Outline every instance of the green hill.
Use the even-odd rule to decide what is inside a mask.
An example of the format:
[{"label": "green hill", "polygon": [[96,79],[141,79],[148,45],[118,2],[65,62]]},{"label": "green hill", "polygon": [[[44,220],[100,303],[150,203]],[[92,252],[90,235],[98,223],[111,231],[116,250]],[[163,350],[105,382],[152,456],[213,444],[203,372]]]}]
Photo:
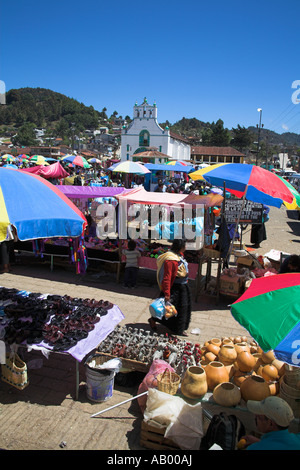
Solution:
[{"label": "green hill", "polygon": [[6,106],[0,106],[0,125],[12,126],[19,127],[26,122],[35,124],[36,127],[53,127],[59,123],[63,123],[68,127],[73,126],[79,129],[97,128],[99,124],[99,119],[102,114],[95,110],[92,106],[88,107],[72,98],[70,98],[64,95],[47,89],[39,88],[22,88],[9,90],[6,95]]}]

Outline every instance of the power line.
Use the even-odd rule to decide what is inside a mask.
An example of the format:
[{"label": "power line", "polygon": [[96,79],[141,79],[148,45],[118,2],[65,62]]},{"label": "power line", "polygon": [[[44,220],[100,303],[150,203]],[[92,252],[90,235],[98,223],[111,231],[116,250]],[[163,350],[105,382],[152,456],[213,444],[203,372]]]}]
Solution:
[{"label": "power line", "polygon": [[[273,120],[273,123],[280,119],[283,114],[287,111],[289,112],[286,114],[290,114],[288,113],[293,109],[295,105],[292,103],[290,103],[287,108],[284,109],[278,116],[278,117]],[[289,109],[290,108],[292,109]]]}]

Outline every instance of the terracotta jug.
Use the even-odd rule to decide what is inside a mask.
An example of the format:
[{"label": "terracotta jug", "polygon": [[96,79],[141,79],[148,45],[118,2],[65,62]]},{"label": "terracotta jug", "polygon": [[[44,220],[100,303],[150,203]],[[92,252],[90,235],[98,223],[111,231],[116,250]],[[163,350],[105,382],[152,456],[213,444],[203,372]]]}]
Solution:
[{"label": "terracotta jug", "polygon": [[252,354],[247,351],[241,351],[237,356],[237,364],[240,371],[244,372],[248,372],[252,371],[256,363],[256,359],[254,358]]},{"label": "terracotta jug", "polygon": [[240,402],[241,398],[241,393],[239,388],[234,384],[230,382],[225,382],[216,386],[213,391],[213,395],[214,401],[220,405],[225,406],[235,406]]},{"label": "terracotta jug", "polygon": [[264,364],[266,365],[262,366],[261,375],[267,382],[272,381],[278,380],[279,378],[278,370],[277,369],[274,365],[270,364]]},{"label": "terracotta jug", "polygon": [[237,352],[234,345],[226,344],[224,344],[220,349],[218,356],[218,360],[224,364],[225,365],[233,364],[235,361],[237,357]]},{"label": "terracotta jug", "polygon": [[207,381],[208,389],[212,390],[220,383],[225,382],[229,382],[229,373],[225,366],[221,362],[217,361],[213,361],[208,364],[205,369]]},{"label": "terracotta jug", "polygon": [[260,401],[269,396],[270,396],[270,390],[268,384],[263,377],[256,375],[251,375],[244,380],[241,384],[240,389],[242,397],[245,401],[251,400]]},{"label": "terracotta jug", "polygon": [[267,352],[262,352],[261,357],[263,362],[267,364],[271,363],[272,361],[276,359],[273,351],[271,350]]},{"label": "terracotta jug", "polygon": [[208,387],[206,373],[203,367],[197,366],[190,366],[186,371],[183,379],[181,385],[181,390],[182,394],[188,398],[195,399],[202,397],[207,391]]},{"label": "terracotta jug", "polygon": [[250,352],[250,348],[246,342],[240,342],[235,344],[235,348],[238,354],[239,353],[243,351],[247,351]]}]

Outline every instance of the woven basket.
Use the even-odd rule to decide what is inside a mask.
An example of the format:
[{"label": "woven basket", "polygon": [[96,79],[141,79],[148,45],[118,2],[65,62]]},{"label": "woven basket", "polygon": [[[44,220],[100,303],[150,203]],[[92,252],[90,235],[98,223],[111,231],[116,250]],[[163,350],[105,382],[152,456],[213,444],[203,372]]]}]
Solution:
[{"label": "woven basket", "polygon": [[217,251],[217,250],[205,247],[204,246],[203,251],[204,255],[210,258],[219,258],[220,256],[220,251]]},{"label": "woven basket", "polygon": [[166,368],[165,371],[157,376],[157,384],[158,390],[169,394],[174,395],[176,394],[180,383],[180,376],[173,372],[169,370],[171,369]]},{"label": "woven basket", "polygon": [[22,391],[29,383],[27,375],[27,368],[26,363],[23,362],[17,354],[10,354],[6,353],[6,364],[2,364],[1,367],[2,375],[1,380]]}]

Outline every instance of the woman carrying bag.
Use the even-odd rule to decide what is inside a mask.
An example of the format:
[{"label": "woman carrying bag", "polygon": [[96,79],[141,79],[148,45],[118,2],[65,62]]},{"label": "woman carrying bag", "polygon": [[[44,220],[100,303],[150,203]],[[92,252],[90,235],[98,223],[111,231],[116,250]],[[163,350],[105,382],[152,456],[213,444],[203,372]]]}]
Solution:
[{"label": "woman carrying bag", "polygon": [[186,331],[189,327],[191,316],[191,296],[188,284],[188,262],[183,258],[186,244],[185,241],[180,239],[175,239],[170,250],[157,258],[157,281],[161,292],[160,296],[174,305],[177,311],[177,315],[167,319],[164,317],[160,320],[151,316],[148,321],[152,329],[156,329],[156,321],[163,324],[175,334],[181,336],[188,336]]}]

